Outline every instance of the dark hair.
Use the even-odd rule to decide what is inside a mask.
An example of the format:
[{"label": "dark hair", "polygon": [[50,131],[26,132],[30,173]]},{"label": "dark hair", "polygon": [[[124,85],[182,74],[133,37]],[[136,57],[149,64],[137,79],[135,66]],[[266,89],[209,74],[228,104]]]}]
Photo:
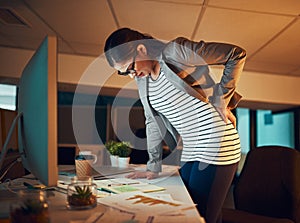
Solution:
[{"label": "dark hair", "polygon": [[156,58],[161,52],[165,44],[161,41],[155,39],[151,36],[147,34],[144,34],[129,28],[122,28],[113,32],[106,40],[104,50],[106,58],[110,66],[114,66],[114,62],[119,62],[127,60],[134,55],[136,48],[139,44],[144,44],[147,49],[148,55],[152,58]]}]

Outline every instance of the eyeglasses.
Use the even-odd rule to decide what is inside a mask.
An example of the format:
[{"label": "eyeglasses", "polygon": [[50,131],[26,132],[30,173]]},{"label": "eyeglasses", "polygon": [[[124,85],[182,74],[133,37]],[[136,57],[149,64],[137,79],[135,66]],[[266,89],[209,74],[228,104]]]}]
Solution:
[{"label": "eyeglasses", "polygon": [[133,60],[130,67],[130,64],[129,67],[125,70],[127,71],[121,72],[123,71],[118,70],[118,75],[121,75],[126,76],[130,74],[133,74],[137,72],[134,68],[135,68],[135,65],[136,53],[133,58]]}]

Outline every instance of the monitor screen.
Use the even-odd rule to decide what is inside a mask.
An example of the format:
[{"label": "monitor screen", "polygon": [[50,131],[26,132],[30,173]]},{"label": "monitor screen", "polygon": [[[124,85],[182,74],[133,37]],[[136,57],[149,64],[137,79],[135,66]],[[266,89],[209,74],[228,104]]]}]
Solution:
[{"label": "monitor screen", "polygon": [[17,96],[17,87],[16,85],[4,84],[0,84],[0,109],[3,109],[15,111],[16,110]]},{"label": "monitor screen", "polygon": [[58,177],[57,156],[57,38],[52,36],[47,36],[36,51],[23,70],[19,84],[18,101],[18,113],[21,114],[18,125],[18,136],[19,150],[22,156],[22,160],[23,166],[44,184],[47,186],[56,186]]}]

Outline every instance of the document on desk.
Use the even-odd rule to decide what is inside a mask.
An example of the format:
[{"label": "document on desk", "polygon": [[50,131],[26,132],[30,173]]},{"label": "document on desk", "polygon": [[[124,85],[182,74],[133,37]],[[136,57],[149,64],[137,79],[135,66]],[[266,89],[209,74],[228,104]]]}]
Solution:
[{"label": "document on desk", "polygon": [[133,214],[122,212],[121,212],[114,210],[108,210],[110,211],[92,213],[90,217],[85,220],[78,220],[68,222],[70,223],[98,223],[102,222],[117,223],[123,222],[124,223],[167,223],[165,222],[180,223],[184,222],[193,223],[205,223],[204,218],[203,220],[183,215],[179,215],[171,216],[173,215],[165,216],[154,215],[152,214],[146,215],[142,213],[138,214]]},{"label": "document on desk", "polygon": [[177,201],[166,199],[161,198],[163,197],[156,197],[154,194],[144,193],[140,191],[134,191],[136,192],[131,192],[118,194],[98,199],[98,202],[108,206],[112,207],[128,212],[139,214],[143,213],[147,214],[147,213],[151,214],[155,213],[157,215],[172,215],[181,214],[183,210],[186,210],[190,208],[194,208],[196,204],[188,204]]},{"label": "document on desk", "polygon": [[116,223],[125,222],[130,223],[138,222],[136,221],[132,221],[133,218],[134,220],[135,215],[118,211],[116,210],[108,210],[104,212],[94,212],[85,220],[75,220],[68,222],[71,223],[99,223],[103,222]]},{"label": "document on desk", "polygon": [[166,188],[140,181],[127,178],[115,178],[111,179],[101,180],[97,180],[93,181],[96,183],[98,189],[104,191],[117,194],[128,192],[139,191],[146,193],[152,192],[156,192],[166,190],[164,189]]}]

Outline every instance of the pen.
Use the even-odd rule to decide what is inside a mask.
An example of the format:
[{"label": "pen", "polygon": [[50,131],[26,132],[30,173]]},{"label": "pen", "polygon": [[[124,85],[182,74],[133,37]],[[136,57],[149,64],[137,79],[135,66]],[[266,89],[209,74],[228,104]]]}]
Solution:
[{"label": "pen", "polygon": [[109,193],[115,193],[105,188],[97,188],[97,190]]},{"label": "pen", "polygon": [[137,182],[133,182],[131,183],[124,183],[114,184],[110,184],[106,185],[109,187],[114,186],[120,186],[129,185],[140,184]]}]

